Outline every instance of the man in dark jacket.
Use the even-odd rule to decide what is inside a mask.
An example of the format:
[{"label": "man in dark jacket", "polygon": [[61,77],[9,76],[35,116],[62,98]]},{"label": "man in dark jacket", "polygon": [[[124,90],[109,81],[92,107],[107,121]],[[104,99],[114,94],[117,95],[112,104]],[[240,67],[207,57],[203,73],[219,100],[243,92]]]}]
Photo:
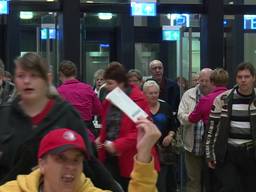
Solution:
[{"label": "man in dark jacket", "polygon": [[154,60],[149,63],[149,69],[153,79],[157,81],[160,86],[160,92],[159,99],[161,99],[167,102],[171,107],[173,111],[177,113],[180,100],[180,90],[178,85],[176,82],[165,77],[164,76],[164,70],[163,63],[159,60]]},{"label": "man in dark jacket", "polygon": [[215,173],[222,185],[221,191],[226,192],[251,192],[255,191],[256,169],[255,151],[256,135],[256,99],[254,86],[255,78],[255,70],[252,64],[248,63],[242,63],[237,67],[236,74],[236,81],[237,85],[232,89],[225,92],[216,97],[209,118],[209,127],[206,142],[206,157],[208,161],[208,166],[216,171]]}]

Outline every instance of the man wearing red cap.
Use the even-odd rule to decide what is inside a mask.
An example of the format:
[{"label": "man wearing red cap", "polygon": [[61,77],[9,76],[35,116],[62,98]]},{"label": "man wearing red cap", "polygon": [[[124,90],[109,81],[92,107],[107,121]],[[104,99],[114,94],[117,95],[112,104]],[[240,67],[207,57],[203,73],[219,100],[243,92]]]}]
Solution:
[{"label": "man wearing red cap", "polygon": [[[39,168],[28,175],[19,175],[15,181],[11,181],[0,187],[0,192],[68,192],[98,192],[105,191],[95,187],[91,181],[83,173],[83,162],[86,157],[86,147],[82,138],[80,135],[72,130],[65,128],[60,128],[49,132],[41,141],[38,152],[38,162]],[[155,143],[159,138],[161,134],[153,123],[146,119],[140,119],[137,124],[138,131],[137,154],[134,158],[134,166],[128,191],[131,192],[156,192],[156,182],[157,174],[155,170],[154,171],[153,161],[151,157],[151,149]]]}]

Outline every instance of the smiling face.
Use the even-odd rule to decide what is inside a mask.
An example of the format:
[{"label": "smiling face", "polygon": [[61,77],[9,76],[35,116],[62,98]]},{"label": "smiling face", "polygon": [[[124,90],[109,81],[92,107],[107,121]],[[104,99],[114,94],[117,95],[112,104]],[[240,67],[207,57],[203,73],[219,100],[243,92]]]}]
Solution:
[{"label": "smiling face", "polygon": [[83,168],[83,162],[84,158],[83,153],[76,149],[70,149],[58,154],[50,154],[50,153],[45,157],[41,159],[39,159],[39,167],[44,179],[44,186],[45,191],[58,192],[60,191],[65,192],[72,192],[76,191],[76,189],[80,187],[80,179]]},{"label": "smiling face", "polygon": [[15,71],[15,75],[14,82],[15,82],[16,88],[23,101],[37,101],[43,98],[47,97],[47,95],[49,87],[48,82],[42,78],[38,72],[31,70],[25,70],[18,64],[17,63]]},{"label": "smiling face", "polygon": [[143,90],[144,92],[144,93],[150,105],[154,105],[158,102],[159,94],[159,88],[153,85],[147,87]]}]

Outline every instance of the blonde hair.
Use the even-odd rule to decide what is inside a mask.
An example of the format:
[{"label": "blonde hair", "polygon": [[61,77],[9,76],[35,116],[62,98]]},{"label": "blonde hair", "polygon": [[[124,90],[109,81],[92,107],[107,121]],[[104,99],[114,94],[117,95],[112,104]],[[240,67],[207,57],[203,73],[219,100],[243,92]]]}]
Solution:
[{"label": "blonde hair", "polygon": [[210,80],[214,85],[219,86],[226,86],[228,82],[229,76],[228,72],[222,68],[217,68],[214,70],[213,71],[210,76]]},{"label": "blonde hair", "polygon": [[160,89],[160,88],[158,84],[155,80],[147,80],[143,85],[143,91],[147,90],[145,89],[152,86],[155,86],[159,91]]}]

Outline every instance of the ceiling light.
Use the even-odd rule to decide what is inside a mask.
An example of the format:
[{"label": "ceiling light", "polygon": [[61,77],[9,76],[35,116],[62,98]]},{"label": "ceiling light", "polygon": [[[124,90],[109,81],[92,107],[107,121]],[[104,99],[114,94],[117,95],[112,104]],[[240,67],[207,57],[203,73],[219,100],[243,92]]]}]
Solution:
[{"label": "ceiling light", "polygon": [[98,15],[99,19],[104,20],[108,20],[112,19],[112,13],[98,13]]},{"label": "ceiling light", "polygon": [[27,11],[21,11],[20,14],[20,19],[32,19],[33,17],[33,12]]}]

